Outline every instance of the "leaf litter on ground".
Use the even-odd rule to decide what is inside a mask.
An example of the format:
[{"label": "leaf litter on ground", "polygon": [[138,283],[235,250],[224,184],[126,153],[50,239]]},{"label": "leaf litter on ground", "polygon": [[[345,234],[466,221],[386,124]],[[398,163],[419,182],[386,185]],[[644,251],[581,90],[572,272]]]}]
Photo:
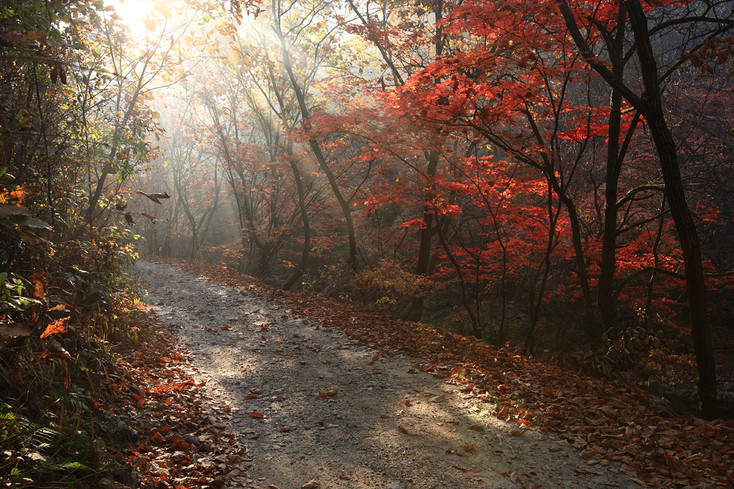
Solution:
[{"label": "leaf litter on ground", "polygon": [[465,392],[475,396],[478,403],[492,403],[496,418],[517,424],[517,437],[526,429],[552,432],[563,439],[587,461],[589,471],[596,465],[606,466],[612,462],[620,462],[622,471],[655,487],[730,487],[734,476],[734,420],[706,421],[698,418],[671,413],[660,399],[631,383],[586,377],[505,348],[495,348],[475,339],[436,329],[423,324],[403,321],[361,305],[341,302],[324,294],[292,292],[272,288],[252,278],[223,267],[184,262],[168,261],[190,273],[239,290],[240,294],[263,299],[285,310],[291,318],[307,318],[323,327],[341,330],[357,341],[387,354],[401,353],[422,359],[420,369],[441,378],[452,379],[463,386]]}]

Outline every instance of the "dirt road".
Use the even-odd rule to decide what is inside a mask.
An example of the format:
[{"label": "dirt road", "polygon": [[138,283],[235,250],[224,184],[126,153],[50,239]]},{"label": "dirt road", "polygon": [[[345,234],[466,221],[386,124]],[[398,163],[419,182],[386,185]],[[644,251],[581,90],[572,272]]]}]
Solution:
[{"label": "dirt road", "polygon": [[566,444],[546,437],[541,433],[497,420],[475,395],[450,379],[438,379],[415,368],[421,360],[403,356],[381,356],[379,352],[358,344],[340,332],[322,329],[315,318],[293,319],[288,312],[237,291],[190,275],[165,264],[139,260],[136,266],[147,289],[146,301],[164,322],[177,325],[180,346],[191,356],[196,379],[206,382],[212,410],[224,416],[224,428],[236,433],[247,450],[241,463],[232,466],[228,487],[296,489],[302,487],[371,489],[556,488],[638,488],[641,484],[621,474],[614,465],[589,464]]}]

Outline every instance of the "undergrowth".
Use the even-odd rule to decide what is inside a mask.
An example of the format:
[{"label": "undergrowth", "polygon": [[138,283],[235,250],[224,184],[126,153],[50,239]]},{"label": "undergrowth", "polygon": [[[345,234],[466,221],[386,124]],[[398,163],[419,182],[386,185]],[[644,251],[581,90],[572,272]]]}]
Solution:
[{"label": "undergrowth", "polygon": [[0,478],[3,487],[65,488],[112,487],[119,467],[115,452],[124,439],[127,428],[120,420],[106,416],[106,403],[115,401],[109,387],[116,374],[116,349],[127,348],[141,340],[141,330],[136,326],[139,304],[122,271],[134,254],[113,228],[105,237],[90,241],[76,240],[53,244],[37,235],[23,236],[24,244],[16,254],[4,253],[4,295],[0,297]]}]

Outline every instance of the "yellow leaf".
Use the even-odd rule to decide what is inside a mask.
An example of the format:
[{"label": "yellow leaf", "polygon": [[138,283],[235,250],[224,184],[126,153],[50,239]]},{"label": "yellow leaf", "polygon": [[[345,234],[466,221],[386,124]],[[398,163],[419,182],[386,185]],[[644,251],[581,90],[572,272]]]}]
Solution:
[{"label": "yellow leaf", "polygon": [[155,30],[156,24],[156,20],[151,17],[147,17],[144,22],[147,29],[147,30],[151,31]]}]

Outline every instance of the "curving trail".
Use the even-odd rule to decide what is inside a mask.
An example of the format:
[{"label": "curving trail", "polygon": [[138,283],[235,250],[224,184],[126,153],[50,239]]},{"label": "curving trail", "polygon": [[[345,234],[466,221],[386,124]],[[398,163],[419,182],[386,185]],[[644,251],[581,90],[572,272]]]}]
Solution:
[{"label": "curving trail", "polygon": [[226,486],[236,488],[352,488],[356,489],[571,488],[638,488],[640,483],[619,473],[614,465],[589,464],[565,444],[532,430],[524,432],[489,415],[475,397],[450,380],[436,378],[415,368],[419,360],[404,356],[381,356],[379,352],[358,344],[340,332],[321,329],[316,319],[292,319],[288,310],[280,310],[262,300],[242,295],[238,290],[205,281],[163,263],[140,261],[135,265],[147,289],[146,303],[164,322],[179,325],[179,345],[191,356],[195,379],[206,382],[213,412],[224,413],[224,429],[234,432],[247,448],[243,461],[233,464]]}]

